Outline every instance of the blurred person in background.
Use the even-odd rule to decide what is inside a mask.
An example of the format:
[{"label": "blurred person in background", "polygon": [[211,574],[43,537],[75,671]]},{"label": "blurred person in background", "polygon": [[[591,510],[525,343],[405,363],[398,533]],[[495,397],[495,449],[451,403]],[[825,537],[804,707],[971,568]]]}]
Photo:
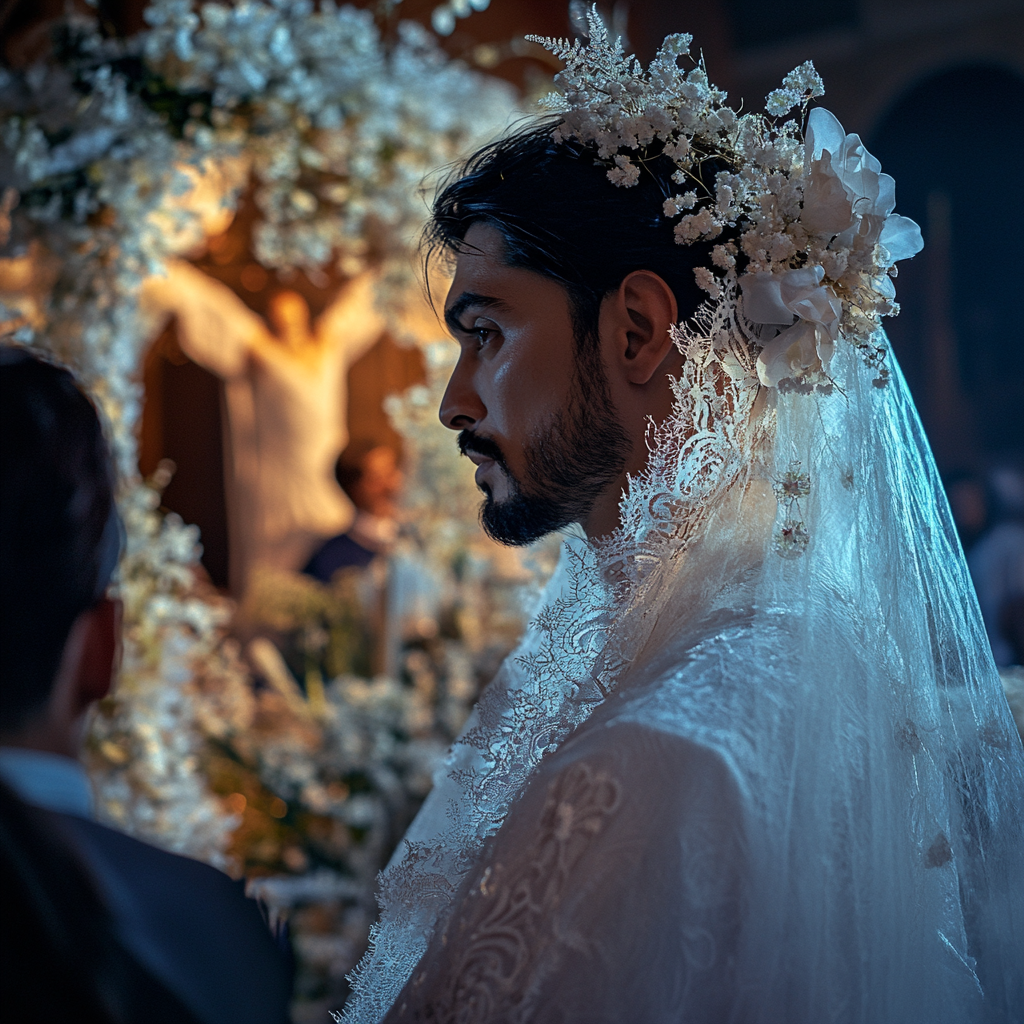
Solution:
[{"label": "blurred person in background", "polygon": [[329,582],[338,570],[350,567],[364,568],[378,555],[385,552],[392,546],[398,535],[397,504],[404,480],[398,453],[392,447],[361,440],[348,448],[337,461],[336,474],[339,484],[351,499],[356,509],[356,518],[348,531],[330,538],[314,554],[302,572],[325,583]]},{"label": "blurred person in background", "polygon": [[0,653],[4,669],[0,694],[0,852],[4,917],[0,993],[3,1009],[25,1020],[201,1021],[207,1024],[280,1024],[288,1019],[289,970],[255,903],[245,898],[240,885],[210,866],[153,847],[93,821],[91,787],[79,757],[90,707],[108,694],[119,655],[120,606],[106,591],[120,554],[121,528],[114,502],[111,464],[96,411],[68,372],[19,348],[3,347],[0,352]]},{"label": "blurred person in background", "polygon": [[993,469],[988,478],[989,527],[968,552],[968,565],[977,593],[996,664],[1001,667],[1024,664],[1024,473],[1014,467],[1004,466]]}]

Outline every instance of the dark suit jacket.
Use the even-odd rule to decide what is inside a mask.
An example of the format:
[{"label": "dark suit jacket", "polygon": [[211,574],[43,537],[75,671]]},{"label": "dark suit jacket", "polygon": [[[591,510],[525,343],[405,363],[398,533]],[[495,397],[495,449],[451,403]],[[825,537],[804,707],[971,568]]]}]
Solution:
[{"label": "dark suit jacket", "polygon": [[94,822],[66,814],[49,815],[93,875],[100,893],[113,915],[121,940],[134,956],[187,1005],[199,1019],[210,1024],[285,1024],[289,1019],[291,971],[255,904],[244,896],[242,885],[207,864],[162,850]]}]

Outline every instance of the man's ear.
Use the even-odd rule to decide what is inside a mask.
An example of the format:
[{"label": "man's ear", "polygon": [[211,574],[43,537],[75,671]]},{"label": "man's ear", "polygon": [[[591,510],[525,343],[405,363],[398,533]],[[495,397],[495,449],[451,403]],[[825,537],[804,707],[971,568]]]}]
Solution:
[{"label": "man's ear", "polygon": [[626,276],[617,290],[606,297],[601,306],[599,326],[604,353],[629,383],[637,385],[647,384],[664,361],[673,345],[668,329],[677,321],[677,303],[672,291],[663,279],[652,271],[638,270]]},{"label": "man's ear", "polygon": [[76,703],[81,711],[109,694],[115,674],[119,666],[121,653],[121,635],[122,601],[104,598],[84,613],[82,646],[75,674]]}]

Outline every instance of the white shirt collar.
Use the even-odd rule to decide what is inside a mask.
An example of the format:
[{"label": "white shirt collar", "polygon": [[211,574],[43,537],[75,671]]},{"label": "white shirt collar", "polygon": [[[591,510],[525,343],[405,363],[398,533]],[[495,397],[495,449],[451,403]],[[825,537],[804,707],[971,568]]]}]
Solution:
[{"label": "white shirt collar", "polygon": [[0,777],[24,802],[49,810],[89,818],[93,818],[93,795],[86,772],[78,761],[65,756],[31,749],[3,746],[0,750]]}]

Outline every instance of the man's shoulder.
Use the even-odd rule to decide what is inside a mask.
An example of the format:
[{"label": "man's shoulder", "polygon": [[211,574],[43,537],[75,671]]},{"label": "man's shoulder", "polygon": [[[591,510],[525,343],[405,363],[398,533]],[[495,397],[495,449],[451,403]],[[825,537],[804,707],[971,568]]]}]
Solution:
[{"label": "man's shoulder", "polygon": [[168,851],[101,823],[70,814],[50,812],[60,823],[61,829],[71,834],[90,862],[99,857],[126,873],[144,880],[159,874],[164,885],[170,879],[179,879],[183,885],[201,887],[205,890],[213,890],[229,898],[245,899],[242,885],[210,865],[184,855]]},{"label": "man's shoulder", "polygon": [[666,812],[669,803],[678,804],[681,810],[703,801],[709,792],[718,793],[717,800],[736,807],[739,799],[740,786],[729,747],[702,730],[690,728],[676,716],[658,712],[648,704],[627,701],[609,714],[597,715],[561,746],[542,768],[541,778],[562,775],[584,765],[590,771],[615,779],[635,811],[650,805]]},{"label": "man's shoulder", "polygon": [[93,876],[127,946],[160,979],[174,990],[205,1020],[246,1024],[279,1022],[286,1019],[290,988],[289,969],[255,902],[245,897],[243,885],[208,864],[154,846],[96,822],[71,815],[50,813]]}]

